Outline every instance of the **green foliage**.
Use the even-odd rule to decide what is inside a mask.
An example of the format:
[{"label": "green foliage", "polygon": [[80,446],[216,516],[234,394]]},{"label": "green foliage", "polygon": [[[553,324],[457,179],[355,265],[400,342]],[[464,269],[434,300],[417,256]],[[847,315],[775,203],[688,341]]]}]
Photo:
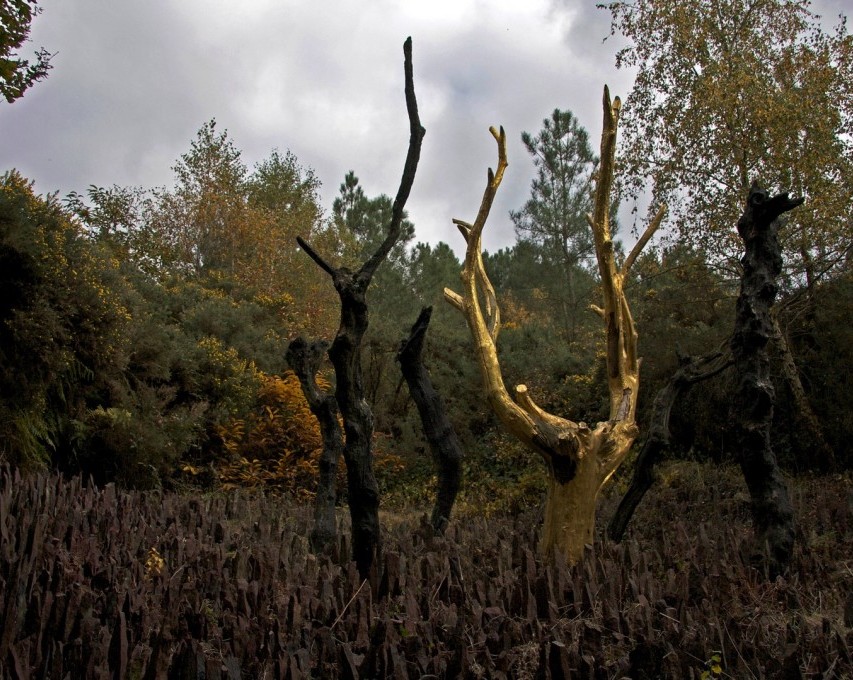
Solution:
[{"label": "green foliage", "polygon": [[84,410],[87,390],[96,388],[94,375],[120,364],[126,347],[124,332],[131,315],[116,289],[116,263],[90,246],[53,197],[35,197],[30,184],[14,171],[0,177],[0,288],[3,293],[0,309],[0,425],[3,429],[4,457],[21,464],[43,464],[63,445],[61,434],[70,418]]},{"label": "green foliage", "polygon": [[484,253],[484,263],[498,294],[504,328],[514,328],[532,323],[540,327],[550,326],[560,337],[561,342],[581,347],[589,343],[591,334],[600,326],[600,322],[587,310],[597,286],[593,274],[575,263],[568,271],[564,261],[546,248],[529,240],[520,240],[513,247],[500,250],[493,254]]},{"label": "green foliage", "polygon": [[[849,367],[853,365],[853,335],[849,321],[850,311],[853,307],[853,272],[847,270],[842,275],[816,285],[811,299],[804,292],[782,301],[779,317],[780,323],[788,334],[792,351],[796,358],[804,388],[813,407],[824,425],[824,433],[835,454],[837,462],[842,469],[850,469],[853,464],[853,451],[849,444],[853,437],[853,415],[847,404]],[[785,385],[781,380],[777,380],[777,405],[773,430],[781,440],[776,449],[783,461],[792,469],[801,470],[819,467],[820,461],[813,458],[813,444],[803,430]]]},{"label": "green foliage", "polygon": [[[353,254],[355,262],[362,263],[377,250],[386,237],[392,214],[392,199],[384,194],[369,199],[359,184],[359,180],[353,171],[349,171],[339,189],[339,196],[333,201],[333,219],[340,230],[345,230],[353,236],[356,242],[356,248]],[[401,227],[401,235],[388,257],[388,262],[397,266],[404,260],[407,245],[414,236],[414,225],[404,217]]]},{"label": "green foliage", "polygon": [[588,134],[571,112],[555,109],[550,118],[543,119],[543,128],[536,137],[527,132],[522,133],[522,142],[532,157],[537,174],[531,184],[531,196],[520,211],[510,212],[519,238],[543,245],[569,267],[580,266],[595,255],[592,234],[585,216],[592,211],[592,186],[593,172],[598,161],[590,146]]},{"label": "green foliage", "polygon": [[69,471],[85,470],[101,481],[116,479],[131,485],[154,486],[170,476],[181,459],[203,460],[214,454],[216,427],[223,421],[245,414],[254,406],[258,393],[257,364],[271,371],[282,371],[285,337],[279,306],[218,275],[189,281],[178,275],[157,280],[135,266],[131,251],[118,247],[117,234],[134,233],[129,229],[82,230],[54,199],[34,197],[30,185],[12,172],[3,178],[0,214],[3,306],[0,317],[0,427],[3,431],[3,457],[18,464],[52,464]]},{"label": "green foliage", "polygon": [[806,198],[805,205],[792,214],[780,234],[792,283],[812,282],[822,272],[838,266],[849,244],[849,207],[853,193],[853,41],[843,20],[828,34],[806,0],[775,0],[755,3],[744,0],[704,0],[688,3],[672,0],[641,0],[637,2],[609,2],[602,6],[612,12],[612,31],[626,37],[630,44],[617,53],[616,66],[637,69],[636,82],[623,108],[623,183],[635,197],[651,186],[654,206],[669,202],[671,223],[678,235],[736,274],[741,245],[734,228],[752,180],[757,180],[773,194],[785,190]]},{"label": "green foliage", "polygon": [[241,155],[226,132],[217,133],[215,120],[211,120],[200,128],[188,152],[183,154],[174,168],[176,184],[173,190],[159,193],[159,210],[155,213],[156,227],[169,251],[168,256],[174,266],[196,273],[213,270],[235,271],[238,248],[238,239],[244,225],[244,183],[248,172],[240,157]]},{"label": "green foliage", "polygon": [[452,249],[445,242],[440,242],[434,246],[419,241],[410,252],[407,264],[407,282],[411,289],[416,300],[423,306],[431,305],[436,306],[443,305],[443,292],[445,287],[451,287],[458,282],[461,269],[461,264]]},{"label": "green foliage", "polygon": [[463,483],[457,503],[459,513],[480,515],[505,514],[516,515],[524,511],[540,507],[546,491],[547,477],[544,466],[540,460],[514,438],[501,430],[488,434],[484,446],[475,455],[468,458],[463,465]]},{"label": "green foliage", "polygon": [[43,47],[35,53],[36,62],[32,63],[28,60],[19,58],[17,51],[28,40],[32,20],[43,10],[38,5],[37,0],[1,0],[0,5],[0,94],[10,103],[23,96],[26,90],[36,82],[45,78],[52,67],[50,63],[51,56]]},{"label": "green foliage", "polygon": [[323,275],[296,246],[296,236],[311,238],[320,247],[338,250],[340,246],[336,230],[322,222],[318,181],[312,170],[303,168],[293,154],[274,151],[250,173],[241,160],[241,154],[225,131],[219,133],[213,120],[201,127],[189,150],[175,166],[176,187],[158,190],[113,187],[108,189],[91,186],[86,198],[72,193],[66,202],[94,239],[111,249],[126,268],[160,281],[197,279],[201,286],[250,299],[279,317],[279,324],[317,335],[329,335],[334,326],[334,294]]},{"label": "green foliage", "polygon": [[522,142],[532,157],[537,173],[531,185],[531,196],[521,210],[510,213],[519,240],[516,255],[526,251],[539,260],[535,268],[522,268],[523,287],[535,291],[556,310],[567,340],[574,341],[579,333],[580,316],[589,303],[594,284],[595,255],[592,231],[587,222],[587,215],[592,212],[593,177],[598,161],[590,146],[588,134],[571,112],[555,109],[550,118],[544,119],[542,131],[535,137],[527,132],[522,133]]},{"label": "green foliage", "polygon": [[[687,355],[701,355],[714,349],[731,334],[737,285],[721,276],[720,271],[709,266],[704,253],[688,244],[679,243],[643,254],[634,265],[631,279],[626,285],[640,338],[640,352],[642,356],[641,397],[638,407],[640,423],[647,421],[652,403],[657,393],[669,380],[678,366],[678,352]],[[728,418],[730,388],[728,375],[699,384],[687,392],[672,411],[670,426],[673,444],[673,455],[719,460],[722,454],[728,455],[727,427],[720,427]]]},{"label": "green foliage", "polygon": [[[380,245],[391,216],[388,196],[367,197],[352,171],[345,177],[330,220],[323,220],[318,179],[289,152],[275,152],[249,171],[233,141],[210,121],[175,165],[176,186],[160,190],[91,187],[85,196],[71,195],[64,208],[52,197],[35,197],[29,184],[14,172],[3,176],[0,200],[0,457],[14,463],[90,473],[98,480],[148,487],[189,479],[196,483],[236,483],[276,485],[300,496],[309,490],[317,443],[297,426],[306,416],[285,406],[272,385],[282,385],[286,342],[297,333],[330,338],[337,322],[337,299],[327,277],[295,245],[297,234],[343,262],[360,263]],[[369,296],[371,320],[363,357],[366,391],[376,418],[377,477],[391,505],[430,504],[434,471],[417,416],[393,357],[421,305],[435,305],[425,358],[467,454],[459,507],[470,512],[520,512],[538,504],[546,480],[541,462],[502,433],[482,398],[479,368],[471,357],[469,336],[457,313],[442,301],[444,287],[457,285],[461,263],[447,244],[411,244],[415,226],[404,220],[403,239],[377,273]],[[537,137],[523,136],[537,170],[529,201],[514,216],[520,240],[513,247],[483,256],[502,311],[501,358],[507,384],[526,383],[542,408],[578,421],[594,422],[607,416],[601,321],[586,309],[598,290],[595,276],[586,265],[588,184],[595,161],[582,128],[570,113],[556,110]],[[676,365],[675,344],[688,354],[705,353],[730,333],[734,291],[730,270],[714,266],[710,217],[699,225],[702,236],[640,257],[626,286],[639,332],[643,369],[639,420],[642,431],[649,402]],[[792,303],[782,317],[816,411],[826,420],[828,440],[841,453],[853,435],[853,423],[845,407],[845,369],[853,360],[846,316],[853,302],[848,260],[838,259],[835,222],[828,222],[826,239],[806,248],[821,275],[809,285],[809,304]],[[678,455],[717,460],[727,457],[728,377],[722,376],[692,392],[674,408],[671,423]],[[774,446],[788,466],[803,466],[796,453],[807,449],[785,390],[779,381]],[[795,301],[802,281],[795,272],[784,283]],[[284,434],[296,432],[302,447],[284,443]],[[174,477],[181,468],[197,473]]]}]

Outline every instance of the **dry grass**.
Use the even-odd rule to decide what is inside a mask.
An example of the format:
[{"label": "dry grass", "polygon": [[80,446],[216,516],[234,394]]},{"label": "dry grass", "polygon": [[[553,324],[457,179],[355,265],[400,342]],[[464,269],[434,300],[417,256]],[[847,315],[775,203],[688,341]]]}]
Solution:
[{"label": "dry grass", "polygon": [[[5,623],[0,640],[0,676],[96,677],[103,673],[140,677],[206,673],[207,677],[348,677],[592,678],[699,677],[714,653],[720,653],[723,678],[853,678],[853,632],[844,622],[844,605],[851,592],[852,513],[850,476],[795,480],[792,492],[798,515],[798,544],[790,575],[769,584],[750,564],[749,506],[736,470],[681,464],[664,467],[661,484],[644,500],[623,545],[600,541],[581,566],[544,565],[536,554],[536,511],[517,517],[465,518],[452,523],[445,538],[434,538],[423,524],[423,511],[383,514],[384,552],[369,585],[363,586],[350,562],[346,512],[341,512],[341,536],[331,555],[310,555],[307,544],[311,510],[249,494],[208,497],[120,493],[111,487],[100,491],[54,477],[22,479],[0,474],[0,609]],[[607,517],[616,499],[603,500],[600,516]]]}]

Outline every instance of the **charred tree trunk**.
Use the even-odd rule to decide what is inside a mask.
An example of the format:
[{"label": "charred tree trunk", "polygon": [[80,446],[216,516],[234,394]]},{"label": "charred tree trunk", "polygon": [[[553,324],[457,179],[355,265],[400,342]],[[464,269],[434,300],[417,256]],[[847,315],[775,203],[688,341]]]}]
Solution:
[{"label": "charred tree trunk", "polygon": [[311,549],[316,552],[323,552],[332,545],[336,538],[336,519],[335,515],[337,464],[343,452],[343,437],[338,417],[337,402],[334,395],[328,394],[317,385],[316,376],[328,345],[323,341],[316,341],[310,344],[300,337],[289,343],[286,356],[288,363],[300,381],[302,389],[311,410],[319,423],[323,445],[319,466],[318,485],[314,508],[314,524],[309,537]]},{"label": "charred tree trunk", "polygon": [[428,306],[422,310],[409,335],[401,344],[397,357],[413,400],[417,407],[425,434],[437,467],[438,486],[436,499],[431,519],[432,527],[436,533],[443,533],[448,523],[460,484],[461,472],[462,448],[455,431],[445,411],[443,400],[433,386],[429,372],[423,363],[423,352],[424,342],[431,316],[432,308]]},{"label": "charred tree trunk", "polygon": [[344,452],[347,469],[348,494],[352,531],[353,555],[362,578],[366,578],[380,545],[380,530],[378,517],[379,491],[373,468],[372,440],[373,430],[373,416],[364,394],[361,364],[361,342],[368,325],[368,310],[366,302],[366,291],[368,283],[344,269],[338,271],[333,279],[341,300],[341,325],[328,353],[336,373],[336,397],[343,418],[346,444]]},{"label": "charred tree trunk", "polygon": [[759,560],[767,547],[767,565],[771,576],[782,572],[789,562],[794,544],[793,512],[786,487],[770,444],[770,435],[775,399],[775,394],[770,376],[767,344],[775,336],[771,310],[777,291],[776,281],[782,269],[781,249],[778,241],[779,217],[802,203],[803,199],[791,200],[786,193],[771,197],[757,185],[753,183],[744,212],[736,225],[745,246],[745,254],[741,260],[743,268],[740,294],[737,301],[735,327],[730,345],[739,382],[731,405],[739,462],[752,498],[752,509]]},{"label": "charred tree trunk", "polygon": [[622,540],[628,524],[645,494],[654,482],[654,469],[662,452],[669,447],[671,434],[669,424],[670,414],[674,405],[689,389],[692,385],[713,377],[732,365],[733,360],[726,347],[699,357],[679,357],[680,366],[664,387],[658,391],[653,403],[649,434],[643,445],[636,461],[632,481],[609,524],[608,533],[610,539],[618,542]]},{"label": "charred tree trunk", "polygon": [[399,238],[405,205],[412,187],[419,159],[424,130],[420,123],[414,89],[411,53],[411,37],[404,44],[405,93],[410,128],[409,145],[401,182],[392,208],[392,215],[385,240],[367,261],[355,273],[345,267],[335,268],[329,264],[301,238],[297,238],[300,247],[330,276],[341,301],[341,315],[339,329],[328,353],[336,374],[336,398],[344,423],[345,442],[344,453],[347,470],[350,515],[352,524],[353,557],[362,578],[367,578],[380,545],[380,531],[378,515],[379,499],[378,485],[373,470],[372,436],[373,432],[373,415],[365,398],[361,359],[363,338],[368,326],[367,290],[378,267],[385,259]]}]

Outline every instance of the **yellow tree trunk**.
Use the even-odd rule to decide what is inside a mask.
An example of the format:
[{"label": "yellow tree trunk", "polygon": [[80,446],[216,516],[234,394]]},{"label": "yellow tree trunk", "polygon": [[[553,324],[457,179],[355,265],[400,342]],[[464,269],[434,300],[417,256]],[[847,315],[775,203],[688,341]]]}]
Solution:
[{"label": "yellow tree trunk", "polygon": [[588,218],[593,234],[604,299],[602,308],[594,308],[601,316],[605,326],[608,386],[610,394],[610,417],[593,428],[545,412],[535,404],[524,385],[516,386],[514,399],[509,395],[502,378],[496,346],[500,325],[500,314],[494,289],[485,271],[481,252],[482,232],[506,167],[506,137],[503,130],[489,129],[498,144],[498,163],[496,171],[489,170],[487,184],[475,223],[454,220],[468,243],[462,276],[463,290],[461,295],[445,289],[445,299],[464,314],[472,337],[484,384],[485,397],[505,428],[543,457],[551,473],[541,548],[546,557],[558,550],[571,564],[581,559],[585,545],[592,544],[596,501],[600,490],[628,453],[637,433],[635,418],[640,361],[637,355],[637,335],[623,289],[623,283],[633,263],[663,219],[665,207],[658,212],[619,270],[616,266],[609,222],[615,158],[616,132],[620,108],[619,98],[612,101],[605,86],[603,101],[604,120],[601,143],[601,155],[593,212]]}]

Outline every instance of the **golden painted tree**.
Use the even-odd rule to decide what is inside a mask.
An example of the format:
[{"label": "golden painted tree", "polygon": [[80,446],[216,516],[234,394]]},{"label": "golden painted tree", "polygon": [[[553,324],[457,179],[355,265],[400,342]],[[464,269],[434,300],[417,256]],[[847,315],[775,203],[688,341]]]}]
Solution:
[{"label": "golden painted tree", "polygon": [[638,432],[635,420],[639,381],[640,360],[637,354],[637,334],[623,288],[632,265],[663,219],[665,207],[660,208],[620,269],[616,264],[610,228],[610,211],[620,99],[612,100],[605,86],[603,101],[603,128],[601,140],[600,162],[592,213],[589,217],[603,293],[603,308],[594,308],[604,320],[610,413],[609,419],[591,427],[582,422],[576,423],[544,411],[533,402],[525,385],[517,385],[514,400],[504,384],[498,359],[496,343],[500,326],[500,314],[494,289],[485,271],[481,249],[482,232],[507,165],[505,132],[489,128],[498,145],[498,163],[496,171],[489,169],[487,185],[474,224],[454,220],[468,243],[462,275],[462,295],[445,288],[445,299],[463,313],[471,332],[488,402],[505,428],[542,456],[548,469],[549,481],[541,548],[546,556],[555,550],[562,552],[570,563],[580,561],[585,545],[592,543],[596,500],[600,491],[625,458]]}]

